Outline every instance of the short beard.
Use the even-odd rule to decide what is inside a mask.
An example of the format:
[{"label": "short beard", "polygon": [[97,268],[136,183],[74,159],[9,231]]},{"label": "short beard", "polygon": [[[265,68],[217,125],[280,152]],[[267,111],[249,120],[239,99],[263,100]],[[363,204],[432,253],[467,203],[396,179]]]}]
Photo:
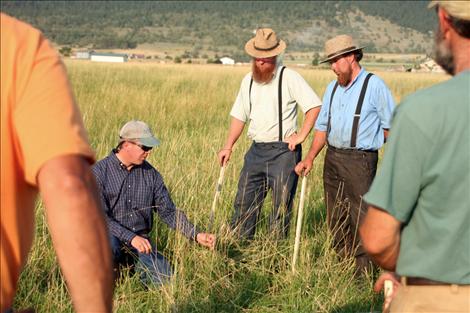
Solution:
[{"label": "short beard", "polygon": [[344,87],[348,86],[351,81],[352,71],[350,71],[346,73],[341,73],[337,74],[337,81],[340,86]]},{"label": "short beard", "polygon": [[267,70],[264,71],[260,70],[256,65],[255,61],[253,61],[252,64],[252,72],[253,80],[258,83],[262,84],[266,84],[270,82],[273,78],[274,76],[274,72],[276,68],[275,64],[271,65],[273,66],[265,69]]},{"label": "short beard", "polygon": [[455,69],[454,58],[451,50],[448,45],[444,40],[440,27],[436,33],[435,38],[435,42],[433,54],[433,58],[437,64],[441,66],[448,74],[453,75],[455,74]]}]

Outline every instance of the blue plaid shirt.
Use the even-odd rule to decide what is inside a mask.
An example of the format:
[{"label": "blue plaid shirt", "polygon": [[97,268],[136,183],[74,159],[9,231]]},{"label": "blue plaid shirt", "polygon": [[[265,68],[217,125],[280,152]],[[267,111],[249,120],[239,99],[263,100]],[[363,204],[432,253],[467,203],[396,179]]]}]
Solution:
[{"label": "blue plaid shirt", "polygon": [[170,228],[179,230],[187,237],[194,240],[198,232],[195,226],[189,221],[184,213],[176,208],[163,181],[161,174],[151,165],[145,161],[140,165],[132,167],[130,171],[122,164],[113,151],[105,158],[96,163],[92,168],[100,191],[102,203],[106,216],[108,227],[111,234],[128,244],[137,235],[146,237],[153,227],[153,210],[157,212],[160,217]]}]

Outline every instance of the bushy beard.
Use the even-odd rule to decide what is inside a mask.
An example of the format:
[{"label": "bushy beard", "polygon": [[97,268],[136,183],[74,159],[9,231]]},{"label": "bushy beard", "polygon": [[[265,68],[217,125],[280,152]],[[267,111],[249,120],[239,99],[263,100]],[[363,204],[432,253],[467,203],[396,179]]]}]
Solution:
[{"label": "bushy beard", "polygon": [[454,59],[452,52],[449,46],[445,40],[444,42],[444,37],[441,31],[440,26],[436,33],[435,38],[435,42],[433,54],[433,58],[437,64],[441,66],[448,74],[453,75],[455,74],[455,70]]},{"label": "bushy beard", "polygon": [[351,77],[352,72],[350,71],[346,73],[341,73],[337,74],[337,81],[340,86],[345,87],[351,82]]},{"label": "bushy beard", "polygon": [[270,66],[269,67],[265,67],[264,70],[261,69],[257,67],[255,61],[253,61],[252,64],[252,70],[253,80],[258,83],[263,84],[269,83],[273,78],[274,76],[274,72],[276,68],[276,64],[270,64]]}]

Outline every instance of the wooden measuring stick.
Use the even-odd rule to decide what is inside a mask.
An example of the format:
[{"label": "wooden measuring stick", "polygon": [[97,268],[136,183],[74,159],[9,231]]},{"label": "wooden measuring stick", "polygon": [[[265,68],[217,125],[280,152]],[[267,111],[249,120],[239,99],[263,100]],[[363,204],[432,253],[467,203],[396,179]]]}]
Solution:
[{"label": "wooden measuring stick", "polygon": [[223,165],[220,170],[219,176],[216,187],[216,191],[214,197],[210,214],[210,221],[209,230],[212,230],[213,222],[214,224],[215,211],[217,203],[220,193],[222,186],[224,175],[225,167],[227,166]]},{"label": "wooden measuring stick", "polygon": [[385,280],[384,283],[384,298],[383,313],[388,313],[390,308],[391,300],[392,295],[394,286],[393,287],[393,282],[390,280]]},{"label": "wooden measuring stick", "polygon": [[300,238],[302,222],[303,214],[303,209],[305,198],[305,192],[307,179],[306,176],[302,176],[302,180],[301,191],[299,206],[297,217],[296,234],[295,239],[294,252],[292,264],[292,272],[295,273],[295,268],[298,256],[300,244]]}]

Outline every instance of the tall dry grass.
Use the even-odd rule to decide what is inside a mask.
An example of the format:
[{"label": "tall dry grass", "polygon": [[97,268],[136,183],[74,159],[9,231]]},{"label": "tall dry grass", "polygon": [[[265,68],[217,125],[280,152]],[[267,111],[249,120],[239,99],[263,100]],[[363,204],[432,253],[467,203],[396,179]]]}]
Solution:
[{"label": "tall dry grass", "polygon": [[[175,271],[172,283],[159,288],[144,289],[137,277],[126,271],[117,284],[114,300],[115,312],[368,312],[380,309],[381,296],[372,294],[373,278],[353,279],[353,260],[341,261],[330,247],[331,237],[325,224],[325,208],[323,203],[321,169],[323,164],[322,155],[316,161],[313,172],[309,174],[301,241],[301,248],[296,274],[290,273],[294,236],[292,231],[288,240],[276,241],[267,232],[266,217],[272,205],[270,197],[266,200],[255,241],[241,246],[227,233],[227,225],[231,217],[238,176],[249,141],[244,134],[237,144],[226,172],[224,185],[216,214],[215,224],[219,242],[215,252],[210,252],[188,241],[158,221],[154,236],[159,249],[170,259]],[[249,67],[228,67],[204,65],[100,64],[86,62],[70,61],[67,65],[76,98],[81,109],[91,144],[98,159],[106,156],[117,143],[119,129],[127,120],[138,119],[148,122],[163,144],[149,156],[149,161],[161,172],[177,206],[183,208],[192,221],[204,229],[208,225],[210,208],[219,171],[215,155],[224,142],[229,123],[229,111],[237,93],[242,77],[249,71]],[[14,308],[34,307],[39,312],[71,312],[72,308],[64,281],[57,265],[45,222],[43,206],[39,201],[37,208],[36,240],[20,282]],[[390,87],[397,101],[415,90],[447,79],[442,75],[401,73],[378,73]],[[300,69],[301,73],[320,96],[333,75],[330,71]],[[311,137],[304,145],[304,154],[309,146]],[[295,229],[295,216],[290,230]]]}]

